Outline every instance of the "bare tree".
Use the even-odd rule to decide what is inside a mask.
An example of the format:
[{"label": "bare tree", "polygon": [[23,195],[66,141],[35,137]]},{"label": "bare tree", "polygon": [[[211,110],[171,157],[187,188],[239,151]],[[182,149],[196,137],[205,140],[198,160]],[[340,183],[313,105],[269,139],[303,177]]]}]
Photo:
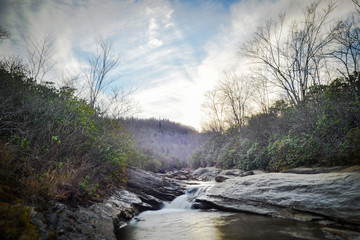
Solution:
[{"label": "bare tree", "polygon": [[37,81],[42,82],[45,80],[45,75],[50,71],[51,71],[56,64],[53,58],[54,54],[54,50],[53,50],[55,42],[55,37],[49,33],[45,33],[41,41],[36,41],[29,39],[25,39],[25,48],[26,50],[29,69],[29,76]]},{"label": "bare tree", "polygon": [[268,80],[285,91],[291,102],[296,105],[305,99],[306,93],[309,85],[321,82],[320,69],[323,61],[325,61],[324,53],[327,47],[334,39],[339,26],[330,26],[329,16],[336,6],[330,2],[324,11],[318,11],[319,2],[308,5],[304,12],[304,18],[302,22],[294,21],[290,26],[290,30],[286,31],[285,19],[285,15],[280,15],[278,19],[268,21],[265,25],[258,28],[250,41],[245,42],[240,49],[240,53],[252,59],[263,66],[265,70],[269,72]]},{"label": "bare tree", "polygon": [[252,99],[260,108],[263,113],[267,113],[269,112],[270,100],[270,90],[269,92],[270,87],[266,77],[262,72],[256,71],[250,78],[253,84],[253,95]]},{"label": "bare tree", "polygon": [[205,97],[205,101],[202,105],[203,112],[207,115],[207,119],[202,124],[203,126],[203,130],[208,130],[216,132],[223,132],[227,127],[235,125],[240,128],[246,124],[246,118],[249,114],[248,104],[253,94],[253,85],[246,76],[236,74],[235,71],[224,71],[223,76],[213,90],[206,92]]},{"label": "bare tree", "polygon": [[126,89],[122,87],[117,87],[119,88],[113,88],[111,89],[111,93],[107,99],[102,99],[101,104],[103,113],[109,113],[110,116],[115,119],[122,119],[126,118],[131,117],[136,114],[141,112],[141,110],[137,103],[131,97],[131,95],[136,91],[133,89]]},{"label": "bare tree", "polygon": [[134,92],[135,90],[125,88],[119,85],[115,86],[115,81],[117,81],[119,76],[112,74],[116,69],[119,64],[119,59],[117,55],[113,53],[113,44],[110,38],[99,38],[97,41],[97,47],[96,51],[88,60],[89,68],[83,71],[87,82],[89,95],[89,102],[90,106],[101,111],[101,113],[117,119],[124,118],[132,116],[140,111],[138,105],[130,97]]},{"label": "bare tree", "polygon": [[355,99],[359,99],[360,87],[357,83],[359,81],[359,77],[358,73],[359,69],[360,51],[360,30],[357,18],[356,20],[354,15],[346,21],[342,22],[342,26],[336,39],[337,45],[331,56],[338,60],[340,64],[337,66],[337,70],[344,78],[349,84],[351,88],[352,94],[354,95]]},{"label": "bare tree", "polygon": [[89,102],[90,106],[94,108],[99,107],[98,102],[100,93],[108,88],[116,79],[111,77],[110,73],[118,66],[119,62],[118,57],[113,54],[113,45],[110,38],[105,39],[101,38],[97,42],[97,48],[95,53],[88,59],[89,69],[85,71],[85,75],[89,89]]},{"label": "bare tree", "polygon": [[245,125],[246,121],[247,111],[247,104],[249,100],[252,95],[252,87],[246,76],[241,76],[237,74],[233,71],[224,71],[223,76],[219,83],[218,88],[221,95],[221,99],[225,104],[227,111],[228,121],[230,121],[230,125],[236,125],[240,128]]},{"label": "bare tree", "polygon": [[205,93],[205,100],[202,105],[202,110],[205,114],[206,115],[206,119],[202,122],[202,127],[203,131],[210,131],[222,133],[226,128],[225,115],[225,104],[220,98],[220,94],[217,88],[212,90]]}]

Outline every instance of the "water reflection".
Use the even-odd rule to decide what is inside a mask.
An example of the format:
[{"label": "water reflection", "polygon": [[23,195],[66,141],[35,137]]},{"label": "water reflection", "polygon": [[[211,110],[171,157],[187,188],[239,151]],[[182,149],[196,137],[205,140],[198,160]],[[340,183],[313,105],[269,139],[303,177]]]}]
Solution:
[{"label": "water reflection", "polygon": [[278,219],[255,215],[239,213],[229,213],[218,211],[207,211],[184,209],[164,209],[157,211],[147,211],[142,213],[119,232],[118,239],[131,240],[139,240],[143,239],[150,240],[159,240],[163,239],[170,240],[225,240],[269,239],[270,240],[275,239],[279,240],[284,239],[288,240],[297,239],[325,239],[324,235],[321,230],[310,224],[288,220]]}]

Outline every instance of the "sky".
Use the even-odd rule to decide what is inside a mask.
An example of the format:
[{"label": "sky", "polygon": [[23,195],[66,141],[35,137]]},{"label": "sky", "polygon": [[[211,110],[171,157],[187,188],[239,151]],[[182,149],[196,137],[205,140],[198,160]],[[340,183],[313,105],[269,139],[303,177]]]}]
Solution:
[{"label": "sky", "polygon": [[[145,118],[154,117],[178,122],[200,130],[202,117],[201,104],[204,100],[204,93],[215,85],[224,70],[244,67],[244,63],[237,51],[239,44],[249,38],[256,28],[267,20],[275,18],[281,13],[285,13],[288,21],[301,17],[305,6],[311,3],[311,0],[193,0],[0,0],[0,25],[4,26],[11,34],[11,39],[0,43],[0,54],[8,56],[19,56],[25,58],[24,38],[39,41],[47,32],[55,37],[53,61],[58,62],[48,78],[60,86],[61,82],[57,76],[64,75],[68,76],[80,74],[87,64],[87,58],[96,50],[96,40],[100,37],[111,38],[115,54],[119,59],[119,64],[113,73],[117,80],[113,84],[123,88],[135,90],[131,97],[137,102],[142,111],[135,117]],[[336,0],[337,7],[333,17],[344,17],[354,10],[351,0]],[[327,4],[328,0],[323,0],[322,4]],[[81,78],[77,84],[81,85]]]}]

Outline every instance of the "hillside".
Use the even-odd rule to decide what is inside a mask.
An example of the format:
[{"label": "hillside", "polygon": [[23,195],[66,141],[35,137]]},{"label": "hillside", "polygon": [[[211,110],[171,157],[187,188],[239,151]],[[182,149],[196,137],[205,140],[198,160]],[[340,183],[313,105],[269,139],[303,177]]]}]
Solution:
[{"label": "hillside", "polygon": [[210,136],[208,133],[201,133],[190,127],[164,119],[157,119],[153,118],[149,119],[140,119],[132,118],[127,120],[123,123],[133,137],[137,147],[144,154],[152,156],[156,159],[157,166],[150,166],[144,167],[150,170],[167,170],[175,168],[189,167],[188,160],[196,150],[206,142]]}]

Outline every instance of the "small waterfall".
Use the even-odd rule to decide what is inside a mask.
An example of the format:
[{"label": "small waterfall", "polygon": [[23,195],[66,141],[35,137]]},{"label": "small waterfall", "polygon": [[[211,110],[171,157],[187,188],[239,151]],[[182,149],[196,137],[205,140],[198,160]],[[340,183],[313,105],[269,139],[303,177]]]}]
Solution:
[{"label": "small waterfall", "polygon": [[170,203],[165,204],[164,208],[171,209],[189,209],[193,208],[194,203],[197,197],[204,193],[211,185],[191,185],[193,186],[188,186],[184,195],[179,196],[176,198]]}]

